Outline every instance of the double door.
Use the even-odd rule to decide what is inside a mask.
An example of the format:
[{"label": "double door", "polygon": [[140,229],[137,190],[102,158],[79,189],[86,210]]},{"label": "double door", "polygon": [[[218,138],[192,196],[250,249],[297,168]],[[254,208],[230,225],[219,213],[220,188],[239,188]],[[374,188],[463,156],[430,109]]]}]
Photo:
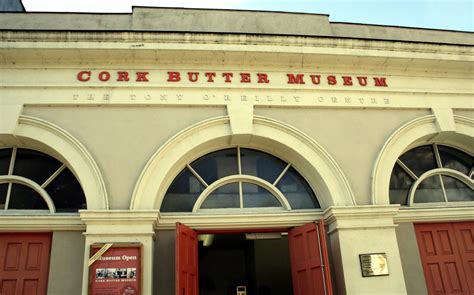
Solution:
[{"label": "double door", "polygon": [[[329,269],[327,249],[325,239],[324,225],[322,221],[318,221],[293,228],[288,231],[288,237],[294,295],[332,295],[332,290]],[[178,222],[176,228],[176,284],[175,289],[176,295],[198,295],[199,291],[198,283],[199,279],[198,234],[196,231]]]},{"label": "double door", "polygon": [[441,223],[415,224],[415,230],[426,282],[429,294],[464,294],[469,295],[474,294],[474,222],[460,222],[456,223]]}]

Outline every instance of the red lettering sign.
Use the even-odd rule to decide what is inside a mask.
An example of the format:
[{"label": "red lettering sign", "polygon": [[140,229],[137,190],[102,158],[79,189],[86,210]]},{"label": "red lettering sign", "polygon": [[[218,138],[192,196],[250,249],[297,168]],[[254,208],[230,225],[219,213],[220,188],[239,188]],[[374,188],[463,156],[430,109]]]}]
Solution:
[{"label": "red lettering sign", "polygon": [[297,74],[296,76],[293,74],[287,74],[288,80],[288,84],[305,84],[304,79],[303,81],[304,74]]},{"label": "red lettering sign", "polygon": [[171,82],[177,82],[181,80],[180,75],[180,73],[178,72],[168,72],[168,80],[166,81]]},{"label": "red lettering sign", "polygon": [[[89,271],[89,282],[90,290],[89,294],[108,294],[131,295],[140,295],[141,277],[141,245],[117,245],[110,248],[91,265]],[[91,247],[91,256],[100,250],[101,245],[95,245]]]},{"label": "red lettering sign", "polygon": [[[268,73],[258,73],[254,74],[246,72],[186,72],[182,74],[187,76],[188,81],[194,83],[199,81],[199,77],[203,75],[206,77],[205,82],[210,83],[219,82],[232,83],[234,76],[240,75],[240,79],[235,82],[250,84],[251,83],[266,84],[270,84],[271,81]],[[308,74],[311,80],[311,85],[320,85],[325,83],[330,86],[337,85],[339,81],[342,86],[351,86],[358,85],[363,87],[368,86],[368,80],[372,78],[374,82],[373,87],[388,87],[387,77],[376,77],[358,76],[326,74],[327,75],[315,74]],[[92,70],[82,70],[77,73],[76,79],[81,82],[114,82],[116,72],[116,82],[129,82],[132,74],[127,71],[122,71],[112,72],[104,70],[90,71]],[[301,73],[287,73],[287,84],[298,84],[302,85],[306,84],[305,78],[305,74]],[[181,82],[181,71],[168,71],[166,82]],[[135,82],[149,82],[149,72],[137,71],[135,73],[136,77]],[[256,75],[256,79],[252,79],[252,75]],[[280,76],[284,74],[275,74]]]},{"label": "red lettering sign", "polygon": [[382,77],[374,77],[373,80],[374,78],[375,86],[378,87],[386,87],[388,86],[386,82],[386,78]]},{"label": "red lettering sign", "polygon": [[91,76],[91,71],[80,71],[77,75],[77,79],[82,82],[85,82],[90,80]]}]

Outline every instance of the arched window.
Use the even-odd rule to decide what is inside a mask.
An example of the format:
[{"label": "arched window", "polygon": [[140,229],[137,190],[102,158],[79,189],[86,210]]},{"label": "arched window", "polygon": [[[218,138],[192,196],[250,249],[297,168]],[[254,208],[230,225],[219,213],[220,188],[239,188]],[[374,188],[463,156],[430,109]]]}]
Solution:
[{"label": "arched window", "polygon": [[261,210],[287,210],[320,208],[318,201],[305,179],[288,163],[266,153],[251,149],[237,147],[214,152],[204,156],[187,165],[174,180],[167,191],[161,206],[161,212],[194,212],[207,210],[228,208],[241,209],[257,208]]},{"label": "arched window", "polygon": [[83,191],[79,183],[71,171],[62,163],[56,159],[43,153],[34,150],[18,148],[12,148],[0,149],[0,209],[7,210],[23,209],[24,210],[48,210],[52,213],[57,212],[76,212],[80,209],[86,209],[86,199]]},{"label": "arched window", "polygon": [[390,181],[390,203],[411,206],[415,204],[426,203],[468,202],[474,201],[473,168],[473,156],[451,147],[435,144],[416,147],[403,154],[397,161],[393,169]]}]

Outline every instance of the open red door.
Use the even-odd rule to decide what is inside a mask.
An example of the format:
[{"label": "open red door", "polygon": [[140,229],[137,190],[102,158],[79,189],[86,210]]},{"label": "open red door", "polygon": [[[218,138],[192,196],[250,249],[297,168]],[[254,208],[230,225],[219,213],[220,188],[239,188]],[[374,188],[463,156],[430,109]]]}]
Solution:
[{"label": "open red door", "polygon": [[288,234],[293,286],[294,291],[294,295],[332,295],[332,287],[330,278],[327,249],[325,239],[324,222],[323,220],[312,223],[306,224],[302,226],[291,229]]},{"label": "open red door", "polygon": [[176,247],[175,256],[176,280],[175,295],[198,295],[198,246],[197,233],[190,228],[178,222],[176,225]]}]

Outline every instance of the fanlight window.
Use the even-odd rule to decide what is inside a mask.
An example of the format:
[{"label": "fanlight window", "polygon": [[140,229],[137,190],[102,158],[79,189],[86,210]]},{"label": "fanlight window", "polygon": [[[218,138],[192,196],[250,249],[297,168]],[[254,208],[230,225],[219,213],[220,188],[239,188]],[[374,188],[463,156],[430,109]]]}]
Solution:
[{"label": "fanlight window", "polygon": [[473,156],[459,150],[446,146],[434,144],[417,147],[405,153],[398,159],[392,172],[390,183],[390,204],[412,205],[422,203],[434,203],[463,202],[474,201],[473,168]]},{"label": "fanlight window", "polygon": [[204,156],[187,165],[174,180],[168,189],[161,206],[161,212],[195,212],[210,209],[234,208],[235,209],[252,208],[281,210],[308,209],[320,208],[318,201],[305,179],[289,164],[271,155],[256,150],[238,147],[214,152]]},{"label": "fanlight window", "polygon": [[64,164],[52,157],[40,152],[28,149],[12,148],[0,149],[0,209],[7,210],[23,209],[32,210],[48,210],[52,213],[57,212],[76,212],[80,209],[86,209],[86,199],[83,191],[79,183],[73,174]]}]

